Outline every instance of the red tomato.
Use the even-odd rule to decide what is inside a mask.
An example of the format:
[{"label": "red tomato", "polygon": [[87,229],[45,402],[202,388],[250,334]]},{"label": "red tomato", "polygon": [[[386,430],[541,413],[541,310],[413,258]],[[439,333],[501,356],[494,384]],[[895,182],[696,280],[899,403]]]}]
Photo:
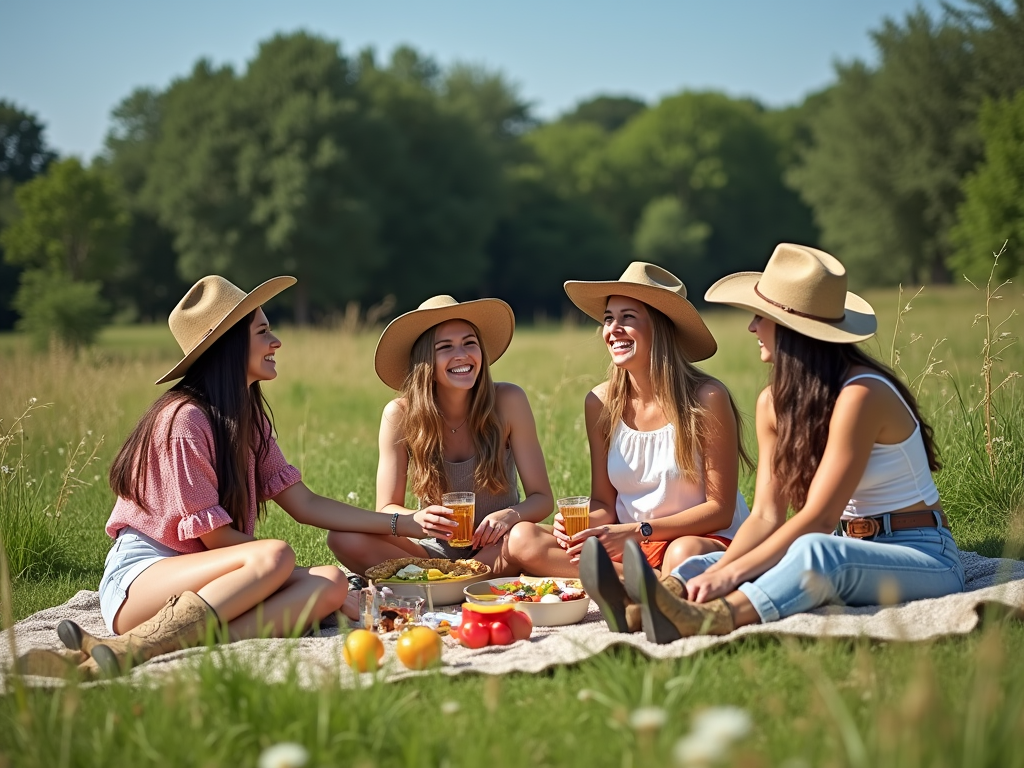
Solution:
[{"label": "red tomato", "polygon": [[507,623],[500,621],[494,621],[489,625],[490,645],[507,645],[512,643],[514,639],[512,631]]},{"label": "red tomato", "polygon": [[525,612],[517,611],[513,611],[508,617],[508,624],[515,641],[527,639],[531,636],[533,627],[531,618]]},{"label": "red tomato", "polygon": [[464,646],[473,649],[481,648],[487,646],[490,641],[490,631],[488,625],[477,621],[467,620],[464,619],[460,625],[458,635],[460,643]]}]

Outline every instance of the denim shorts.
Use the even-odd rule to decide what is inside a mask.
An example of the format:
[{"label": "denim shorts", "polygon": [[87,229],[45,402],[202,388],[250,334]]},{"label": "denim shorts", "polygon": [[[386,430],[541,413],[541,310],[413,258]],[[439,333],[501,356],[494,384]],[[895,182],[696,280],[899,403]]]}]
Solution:
[{"label": "denim shorts", "polygon": [[106,557],[104,571],[99,588],[102,615],[107,629],[114,634],[113,622],[126,597],[131,583],[148,567],[165,558],[181,554],[130,527],[125,527],[119,531],[118,536]]}]

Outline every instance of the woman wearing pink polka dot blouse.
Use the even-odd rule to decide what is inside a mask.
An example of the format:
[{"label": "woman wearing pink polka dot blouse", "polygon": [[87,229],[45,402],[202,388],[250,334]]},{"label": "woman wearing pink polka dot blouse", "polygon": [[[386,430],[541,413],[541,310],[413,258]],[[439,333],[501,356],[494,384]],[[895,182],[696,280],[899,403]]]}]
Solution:
[{"label": "woman wearing pink polka dot blouse", "polygon": [[[121,673],[126,666],[204,640],[212,623],[226,626],[231,640],[300,631],[340,609],[355,618],[354,600],[347,600],[346,574],[335,566],[296,568],[294,552],[285,541],[254,539],[255,522],[271,498],[298,522],[325,529],[390,534],[391,519],[320,496],[306,488],[297,469],[286,462],[275,440],[260,383],[276,378],[275,352],[281,346],[260,305],[296,282],[292,277],[277,277],[247,294],[223,278],[212,275],[197,282],[170,315],[169,326],[186,357],[156,383],[182,378],[147,410],[129,436],[111,467],[110,482],[118,498],[105,530],[116,540],[108,555],[100,588],[102,614],[109,630],[121,636],[110,639],[93,638],[71,621],[60,622],[58,634],[85,672]],[[400,536],[424,537],[424,531],[412,516],[400,516]]]}]

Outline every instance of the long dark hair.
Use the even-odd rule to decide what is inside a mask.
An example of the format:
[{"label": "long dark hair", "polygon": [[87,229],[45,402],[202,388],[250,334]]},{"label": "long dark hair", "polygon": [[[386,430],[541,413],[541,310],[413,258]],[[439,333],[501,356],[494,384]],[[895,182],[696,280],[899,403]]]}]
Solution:
[{"label": "long dark hair", "polygon": [[[250,505],[247,474],[250,452],[255,453],[256,467],[255,488],[261,488],[260,465],[269,448],[267,425],[272,425],[270,409],[257,382],[246,386],[250,341],[250,328],[256,309],[228,330],[190,366],[183,378],[154,402],[140,419],[115,458],[109,474],[110,486],[117,495],[144,507],[149,451],[157,423],[165,409],[174,407],[166,435],[158,436],[170,445],[173,419],[184,405],[191,404],[201,409],[211,424],[214,441],[215,468],[218,484],[219,504],[230,514],[235,530],[244,530]],[[258,512],[261,517],[265,512],[266,501],[258,501]]]},{"label": "long dark hair", "polygon": [[829,425],[837,398],[850,369],[855,366],[867,367],[875,370],[891,382],[903,397],[920,426],[920,431],[931,471],[937,471],[941,468],[933,438],[933,429],[922,418],[914,396],[891,369],[853,344],[836,343],[817,340],[776,324],[774,363],[771,379],[771,390],[777,422],[777,440],[772,461],[773,472],[780,483],[781,493],[796,510],[804,506],[811,481],[818,468],[827,443]]}]

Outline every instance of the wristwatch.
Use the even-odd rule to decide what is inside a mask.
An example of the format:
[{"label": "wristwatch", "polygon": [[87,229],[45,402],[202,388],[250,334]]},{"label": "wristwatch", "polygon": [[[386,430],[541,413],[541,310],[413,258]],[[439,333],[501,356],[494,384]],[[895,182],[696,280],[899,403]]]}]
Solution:
[{"label": "wristwatch", "polygon": [[639,531],[643,539],[643,543],[648,543],[651,535],[653,535],[653,529],[652,525],[648,522],[645,521],[641,523]]}]

